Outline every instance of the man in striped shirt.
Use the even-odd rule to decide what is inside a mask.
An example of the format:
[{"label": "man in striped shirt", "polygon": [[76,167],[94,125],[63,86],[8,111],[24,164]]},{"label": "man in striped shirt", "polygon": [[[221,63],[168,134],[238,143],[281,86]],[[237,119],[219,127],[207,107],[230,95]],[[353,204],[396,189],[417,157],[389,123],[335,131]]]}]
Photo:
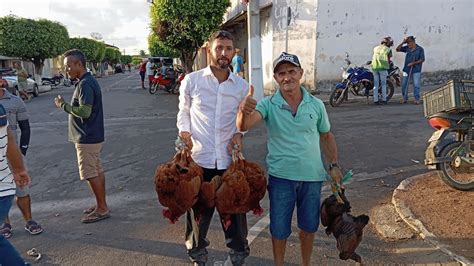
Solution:
[{"label": "man in striped shirt", "polygon": [[[16,190],[16,186],[24,187],[30,184],[30,178],[23,163],[22,156],[11,130],[8,126],[7,114],[4,107],[0,104],[0,221],[3,221],[10,210]],[[21,265],[25,263],[18,253],[8,241],[0,234],[0,265]],[[8,167],[10,162],[11,169]]]}]

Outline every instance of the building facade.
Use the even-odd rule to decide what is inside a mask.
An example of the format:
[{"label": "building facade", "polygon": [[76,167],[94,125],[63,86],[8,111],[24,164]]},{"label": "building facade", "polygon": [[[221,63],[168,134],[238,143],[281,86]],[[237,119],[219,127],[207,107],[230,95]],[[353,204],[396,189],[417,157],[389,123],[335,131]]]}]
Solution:
[{"label": "building facade", "polygon": [[[406,36],[414,35],[418,44],[424,48],[426,60],[423,66],[423,82],[433,84],[454,78],[473,79],[474,59],[474,1],[468,0],[455,1],[437,0],[428,1],[420,0],[386,0],[382,1],[364,0],[354,1],[342,0],[260,0],[260,32],[265,93],[268,94],[274,91],[272,60],[285,50],[286,42],[288,42],[288,52],[298,55],[305,71],[303,79],[306,88],[312,90],[328,91],[340,77],[346,51],[354,64],[360,65],[372,58],[372,48],[379,44],[383,37],[390,36],[394,39],[393,58],[396,65],[403,66],[404,54],[395,52],[395,48]],[[231,0],[231,6],[225,16],[222,28],[231,31],[236,39],[235,46],[241,49],[244,59],[248,58],[248,42],[246,8],[239,0]],[[287,33],[287,8],[291,7],[291,15]],[[201,51],[198,61],[203,64],[202,56],[205,52]]]}]

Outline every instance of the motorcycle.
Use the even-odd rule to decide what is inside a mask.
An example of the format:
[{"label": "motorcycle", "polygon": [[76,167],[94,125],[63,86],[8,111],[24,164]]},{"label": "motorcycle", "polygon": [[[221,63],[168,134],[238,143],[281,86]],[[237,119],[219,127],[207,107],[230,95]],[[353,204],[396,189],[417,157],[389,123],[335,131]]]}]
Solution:
[{"label": "motorcycle", "polygon": [[[428,141],[429,144],[425,152],[425,164],[428,169],[436,170],[439,177],[448,185],[456,189],[465,191],[474,190],[474,110],[472,107],[474,92],[474,88],[470,93],[465,90],[462,92],[470,107],[449,112],[444,110],[432,114],[428,114],[427,117],[430,126],[436,130]],[[426,115],[429,108],[430,102],[424,94],[423,101]]]},{"label": "motorcycle", "polygon": [[[343,70],[342,76],[343,80],[335,86],[330,96],[330,106],[336,107],[348,100],[348,94],[349,90],[354,96],[368,97],[373,96],[373,88],[374,80],[373,73],[367,68],[363,66],[352,65],[352,63],[349,59],[348,53],[346,53],[346,57],[345,59],[346,65],[340,68]],[[400,86],[401,82],[401,70],[391,62],[387,78],[387,102],[392,98],[395,89],[395,85]],[[382,98],[381,88],[379,86],[379,99]],[[372,61],[368,61],[365,65],[370,65]]]},{"label": "motorcycle", "polygon": [[165,91],[171,94],[178,94],[181,83],[185,76],[185,70],[181,66],[177,66],[173,69],[169,69],[164,76],[161,72],[157,72],[151,81],[152,84],[149,90],[150,94],[154,94],[160,89]]},{"label": "motorcycle", "polygon": [[42,85],[50,85],[54,88],[61,84],[62,84],[67,87],[71,86],[72,84],[70,79],[64,77],[64,75],[60,72],[59,74],[52,77],[53,78],[46,77],[42,77]]}]

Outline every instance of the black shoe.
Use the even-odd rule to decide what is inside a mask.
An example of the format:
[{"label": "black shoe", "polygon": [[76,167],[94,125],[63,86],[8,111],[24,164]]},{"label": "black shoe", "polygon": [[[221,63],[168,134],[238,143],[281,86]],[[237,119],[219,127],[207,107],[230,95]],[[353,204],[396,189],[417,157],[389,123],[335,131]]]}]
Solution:
[{"label": "black shoe", "polygon": [[388,104],[387,101],[382,101],[383,106],[384,105],[387,105]]},{"label": "black shoe", "polygon": [[381,102],[377,102],[379,101],[375,102],[374,101],[374,105],[381,105]]}]

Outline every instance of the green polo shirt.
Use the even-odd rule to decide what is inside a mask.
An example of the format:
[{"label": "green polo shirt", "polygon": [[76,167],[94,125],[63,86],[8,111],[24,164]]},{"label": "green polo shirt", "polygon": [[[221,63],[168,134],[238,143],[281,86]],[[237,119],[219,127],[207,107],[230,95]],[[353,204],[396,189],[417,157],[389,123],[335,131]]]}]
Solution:
[{"label": "green polo shirt", "polygon": [[260,112],[267,128],[269,138],[267,143],[268,153],[266,158],[269,174],[276,177],[297,181],[325,181],[327,175],[322,160],[320,145],[320,133],[326,133],[330,131],[330,125],[327,113],[323,102],[308,93],[305,88],[301,87],[303,98],[298,108],[297,113],[293,115],[291,109],[282,96],[279,90],[272,96],[266,97],[257,104],[256,110]]}]

